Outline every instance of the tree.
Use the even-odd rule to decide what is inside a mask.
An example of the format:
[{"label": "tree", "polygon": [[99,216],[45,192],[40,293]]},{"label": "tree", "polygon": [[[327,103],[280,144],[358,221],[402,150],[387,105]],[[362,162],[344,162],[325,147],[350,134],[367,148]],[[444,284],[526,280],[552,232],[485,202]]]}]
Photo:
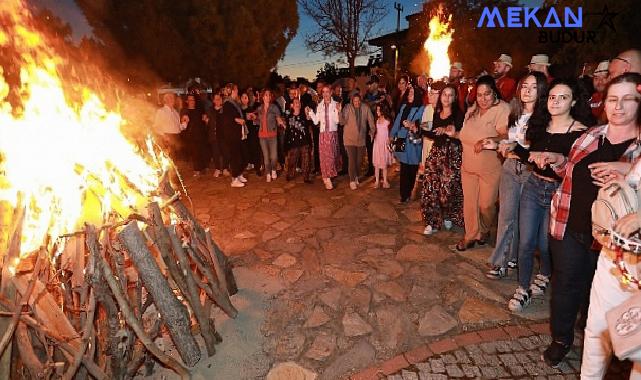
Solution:
[{"label": "tree", "polygon": [[183,81],[191,77],[204,77],[209,82],[233,81],[242,86],[264,84],[270,72],[282,56],[289,42],[295,35],[298,28],[298,18],[296,0],[272,0],[267,7],[265,3],[246,0],[227,1],[223,0],[146,0],[132,1],[110,0],[76,0],[94,31],[95,36],[105,45],[108,51],[121,50],[126,58],[125,62],[116,62],[121,70],[127,70],[130,62],[145,65],[163,81]]},{"label": "tree", "polygon": [[321,80],[327,83],[332,83],[336,81],[340,76],[336,64],[326,62],[322,68],[317,71],[316,80]]},{"label": "tree", "polygon": [[299,0],[299,4],[302,8],[303,12],[313,20],[317,27],[317,31],[305,37],[306,47],[315,52],[321,52],[328,57],[337,54],[344,54],[349,65],[350,75],[354,75],[355,61],[358,56],[365,53],[367,42],[372,36],[373,29],[387,14],[385,3],[377,0]]}]

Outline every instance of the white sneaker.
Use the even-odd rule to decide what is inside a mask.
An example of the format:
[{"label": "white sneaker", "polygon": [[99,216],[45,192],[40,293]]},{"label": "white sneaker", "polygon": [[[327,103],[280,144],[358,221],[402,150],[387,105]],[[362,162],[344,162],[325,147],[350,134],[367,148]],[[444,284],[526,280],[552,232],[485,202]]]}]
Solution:
[{"label": "white sneaker", "polygon": [[357,183],[358,182],[352,181],[349,185],[351,190],[356,190],[358,188]]},{"label": "white sneaker", "polygon": [[333,185],[331,181],[331,179],[327,178],[323,178],[323,180],[325,187],[327,190],[331,190],[333,189]]},{"label": "white sneaker", "polygon": [[193,176],[194,177],[199,177],[201,174],[201,172],[199,171],[194,171]]},{"label": "white sneaker", "polygon": [[248,163],[247,170],[253,170],[254,168],[254,166],[251,162],[249,165]]},{"label": "white sneaker", "polygon": [[272,178],[270,174],[267,174],[266,177],[266,182],[269,183],[272,181]]},{"label": "white sneaker", "polygon": [[245,184],[236,178],[234,179],[233,179],[231,183],[231,187],[238,188],[246,187],[245,186]]},{"label": "white sneaker", "polygon": [[277,180],[277,172],[274,170],[272,170],[271,173],[271,178],[275,180],[276,178]]},{"label": "white sneaker", "polygon": [[243,183],[247,183],[247,179],[241,174],[241,175],[237,177],[238,180]]},{"label": "white sneaker", "polygon": [[535,277],[530,287],[533,296],[543,296],[545,293],[549,285],[550,279],[548,276],[543,275],[539,273]]},{"label": "white sneaker", "polygon": [[526,308],[530,303],[532,297],[532,293],[530,289],[525,290],[520,286],[516,289],[515,293],[508,303],[508,309],[514,312],[519,312]]},{"label": "white sneaker", "polygon": [[231,175],[228,169],[224,169],[223,171],[223,175],[227,177],[229,177]]},{"label": "white sneaker", "polygon": [[427,225],[424,230],[423,233],[425,235],[430,235],[436,233],[434,232],[438,232],[438,230],[429,225]]},{"label": "white sneaker", "polygon": [[213,176],[217,178],[221,175],[221,171],[218,169],[217,168],[214,172]]},{"label": "white sneaker", "polygon": [[358,178],[358,176],[355,180],[356,185],[360,185],[360,183]]}]

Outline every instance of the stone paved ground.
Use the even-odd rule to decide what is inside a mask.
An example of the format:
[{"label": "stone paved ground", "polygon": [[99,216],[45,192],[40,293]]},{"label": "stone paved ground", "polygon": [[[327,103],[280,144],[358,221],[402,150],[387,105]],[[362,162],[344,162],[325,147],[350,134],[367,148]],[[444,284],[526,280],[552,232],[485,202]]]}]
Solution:
[{"label": "stone paved ground", "polygon": [[[446,246],[456,242],[461,234],[456,232],[441,232],[429,238],[424,237],[418,202],[414,201],[406,206],[397,205],[398,191],[396,178],[392,178],[392,190],[372,189],[371,182],[364,183],[359,190],[351,192],[344,177],[339,178],[336,190],[325,191],[319,178],[312,185],[304,184],[300,178],[288,183],[282,177],[269,184],[253,175],[246,175],[250,181],[245,189],[231,189],[228,178],[213,178],[211,174],[193,179],[188,171],[184,171],[186,183],[198,218],[212,229],[215,238],[236,267],[279,282],[283,287],[271,300],[262,327],[263,357],[252,359],[267,361],[266,369],[277,363],[290,361],[317,373],[322,380],[343,378],[425,344],[467,332],[492,329],[498,326],[520,324],[546,320],[548,314],[547,299],[536,299],[527,312],[517,315],[509,313],[505,304],[516,288],[515,280],[494,281],[484,278],[485,262],[491,251],[489,247],[460,254],[450,252]],[[482,377],[494,370],[500,375],[516,376],[499,356],[483,351],[494,364],[488,367],[472,360],[484,346],[470,346],[415,366],[391,379],[415,379],[418,373],[424,378],[442,378],[441,361],[447,374],[481,370]],[[513,345],[503,358],[517,360],[530,349]],[[250,281],[238,285],[251,290],[254,284]],[[528,356],[532,367],[540,364]]]}]

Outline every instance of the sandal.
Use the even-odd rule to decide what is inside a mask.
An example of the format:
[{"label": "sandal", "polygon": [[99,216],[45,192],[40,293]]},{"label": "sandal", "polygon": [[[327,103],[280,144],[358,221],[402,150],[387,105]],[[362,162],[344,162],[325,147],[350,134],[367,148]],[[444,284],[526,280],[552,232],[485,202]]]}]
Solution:
[{"label": "sandal", "polygon": [[475,240],[474,240],[467,242],[463,239],[456,244],[449,247],[452,251],[456,251],[461,252],[465,251],[468,249],[474,248],[477,241]]}]

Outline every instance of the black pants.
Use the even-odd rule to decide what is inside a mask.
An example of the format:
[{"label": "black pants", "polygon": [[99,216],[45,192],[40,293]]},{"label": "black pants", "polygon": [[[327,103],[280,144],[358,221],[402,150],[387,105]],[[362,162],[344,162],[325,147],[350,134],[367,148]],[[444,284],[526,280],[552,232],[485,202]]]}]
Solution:
[{"label": "black pants", "polygon": [[400,193],[401,201],[405,201],[409,199],[414,186],[418,169],[418,165],[414,165],[406,164],[401,162],[400,179],[399,178],[400,186]]},{"label": "black pants", "polygon": [[550,320],[552,339],[567,345],[573,345],[575,322],[580,309],[587,310],[589,303],[589,295],[599,253],[591,249],[592,241],[592,236],[588,234],[581,234],[566,230],[563,240],[557,240],[550,237],[550,247],[552,259],[551,313]]},{"label": "black pants", "polygon": [[218,141],[214,140],[215,141],[210,141],[211,152],[212,162],[212,166],[211,164],[212,169],[224,170],[227,167],[224,164],[223,155],[220,147]]},{"label": "black pants", "polygon": [[229,160],[229,164],[231,176],[235,178],[242,174],[244,167],[242,147],[241,139],[234,139],[225,141],[222,146],[223,156]]},{"label": "black pants", "polygon": [[374,175],[373,156],[373,142],[370,138],[369,133],[368,131],[368,135],[366,137],[366,146],[368,161],[368,165],[367,169],[366,176],[370,176]]},{"label": "black pants", "polygon": [[252,126],[249,127],[249,132],[247,140],[248,148],[248,163],[254,164],[254,169],[257,174],[262,172],[260,171],[263,160],[262,153],[260,146],[258,134],[258,127]]}]

